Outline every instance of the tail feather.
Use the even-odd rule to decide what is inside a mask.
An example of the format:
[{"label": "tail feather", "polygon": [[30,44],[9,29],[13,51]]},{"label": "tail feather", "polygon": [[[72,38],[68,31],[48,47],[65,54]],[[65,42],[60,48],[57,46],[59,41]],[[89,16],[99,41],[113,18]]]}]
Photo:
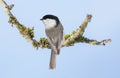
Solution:
[{"label": "tail feather", "polygon": [[54,52],[53,48],[51,51],[50,63],[49,66],[50,69],[55,69],[56,67],[56,52]]}]

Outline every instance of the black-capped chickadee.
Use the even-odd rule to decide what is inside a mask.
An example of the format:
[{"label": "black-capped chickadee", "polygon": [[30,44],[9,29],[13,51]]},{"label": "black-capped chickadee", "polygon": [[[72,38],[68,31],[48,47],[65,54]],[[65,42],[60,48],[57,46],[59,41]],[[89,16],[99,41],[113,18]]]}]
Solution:
[{"label": "black-capped chickadee", "polygon": [[56,66],[56,55],[60,53],[60,49],[63,43],[64,39],[64,29],[58,17],[53,15],[45,15],[45,17],[44,15],[42,19],[41,19],[43,22],[45,26],[45,30],[47,37],[49,43],[51,47],[51,54],[49,67],[50,69],[54,69]]}]

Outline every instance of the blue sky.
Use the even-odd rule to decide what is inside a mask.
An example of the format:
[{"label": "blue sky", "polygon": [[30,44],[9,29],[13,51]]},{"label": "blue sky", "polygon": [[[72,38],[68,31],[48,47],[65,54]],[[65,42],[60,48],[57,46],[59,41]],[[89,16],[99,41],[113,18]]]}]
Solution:
[{"label": "blue sky", "polygon": [[52,14],[57,15],[60,19],[64,27],[65,33],[69,33],[77,28],[82,22],[88,13],[93,15],[93,17],[86,30],[84,34],[84,36],[89,38],[91,39],[95,39],[100,41],[104,39],[111,38],[112,40],[113,41],[105,46],[95,46],[83,43],[76,44],[72,47],[65,47],[61,49],[61,53],[57,58],[57,68],[54,70],[50,70],[48,69],[50,54],[50,50],[48,49],[42,49],[40,47],[38,51],[34,48],[27,42],[25,40],[18,32],[16,28],[11,26],[8,22],[8,18],[4,11],[2,7],[0,7],[0,78],[120,78],[120,46],[119,48],[120,42],[119,43],[120,35],[119,37],[120,29],[120,9],[119,11],[120,4],[119,6],[120,1],[118,0],[98,0],[100,1],[94,0],[78,0],[71,1],[59,0],[60,1],[54,0],[50,1],[46,0],[37,1],[19,0],[4,0],[8,3],[11,4],[15,4],[15,6],[12,10],[12,12],[18,19],[21,23],[28,26],[29,27],[33,27],[34,25],[35,33],[35,39],[37,40],[41,37],[46,37],[46,36],[44,32],[44,27],[43,23],[39,20],[43,16],[47,14]]}]

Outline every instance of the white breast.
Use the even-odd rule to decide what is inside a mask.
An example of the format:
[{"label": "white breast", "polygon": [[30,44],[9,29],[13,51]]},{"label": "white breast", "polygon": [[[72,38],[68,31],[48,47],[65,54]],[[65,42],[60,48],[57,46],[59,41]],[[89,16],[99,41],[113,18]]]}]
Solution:
[{"label": "white breast", "polygon": [[44,25],[45,23],[45,28],[47,28],[48,29],[56,26],[56,21],[53,19],[47,19],[43,20]]}]

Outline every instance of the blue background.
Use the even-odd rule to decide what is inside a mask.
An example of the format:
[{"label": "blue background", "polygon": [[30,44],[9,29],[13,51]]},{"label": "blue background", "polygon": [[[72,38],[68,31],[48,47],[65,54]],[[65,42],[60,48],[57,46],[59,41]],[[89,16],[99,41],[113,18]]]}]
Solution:
[{"label": "blue background", "polygon": [[11,26],[8,22],[8,18],[2,7],[0,7],[0,78],[120,78],[120,34],[120,8],[119,10],[120,5],[120,1],[118,0],[76,0],[72,1],[64,0],[43,0],[39,1],[25,0],[4,0],[9,4],[15,4],[15,5],[11,12],[17,17],[20,22],[21,23],[29,27],[34,27],[35,31],[35,38],[37,41],[41,37],[46,37],[44,30],[45,29],[43,24],[39,19],[43,16],[47,14],[52,14],[57,15],[60,19],[64,27],[65,33],[67,34],[72,32],[72,31],[77,29],[78,27],[83,21],[87,14],[92,14],[93,16],[92,20],[91,21],[88,25],[84,34],[84,36],[93,39],[100,41],[104,39],[111,38],[112,40],[113,41],[105,46],[95,46],[83,43],[78,43],[71,47],[65,47],[61,49],[61,53],[57,58],[57,68],[54,70],[49,70],[49,65],[50,51],[49,49],[42,49],[40,48],[37,50],[22,37],[14,26],[12,28]]}]

